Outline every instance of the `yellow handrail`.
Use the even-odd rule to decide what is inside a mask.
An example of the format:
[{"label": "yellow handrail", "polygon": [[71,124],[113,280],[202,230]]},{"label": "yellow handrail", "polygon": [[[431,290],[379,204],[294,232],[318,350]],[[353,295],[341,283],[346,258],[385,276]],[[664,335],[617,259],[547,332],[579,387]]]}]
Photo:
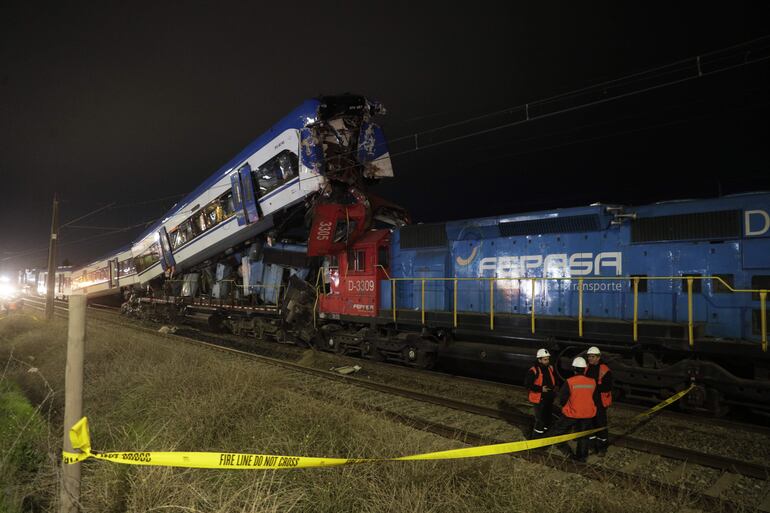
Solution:
[{"label": "yellow handrail", "polygon": [[[602,281],[633,281],[633,340],[638,342],[638,297],[640,280],[687,280],[688,308],[688,340],[690,347],[694,347],[693,285],[694,280],[711,280],[721,283],[729,292],[756,293],[760,294],[761,314],[762,351],[767,352],[767,332],[766,305],[767,289],[737,289],[731,286],[720,276],[683,276],[591,276],[577,278],[579,286],[579,335],[583,337],[583,286],[585,280]],[[574,280],[576,277],[517,277],[466,278],[462,277],[424,277],[414,278],[408,277],[388,278],[392,285],[393,318],[396,322],[396,286],[398,281],[421,281],[421,321],[425,325],[425,281],[445,281],[452,280],[454,287],[453,316],[453,326],[458,327],[458,310],[457,301],[459,281],[490,281],[490,329],[494,329],[494,293],[496,281],[529,280],[531,284],[531,331],[534,335],[536,328],[536,310],[535,306],[536,284],[537,280]]]},{"label": "yellow handrail", "polygon": [[453,313],[453,327],[457,328],[457,308],[458,284],[458,280],[454,278],[454,290]]},{"label": "yellow handrail", "polygon": [[688,328],[689,344],[692,349],[694,347],[693,332],[693,315],[692,294],[693,278],[688,276],[687,280],[688,296]]},{"label": "yellow handrail", "polygon": [[634,295],[633,304],[633,338],[634,342],[638,341],[638,293],[639,277],[634,277],[633,282]]},{"label": "yellow handrail", "polygon": [[422,287],[421,293],[421,297],[422,297],[421,301],[422,317],[422,323],[424,326],[425,322],[425,279],[423,279],[421,289]]},{"label": "yellow handrail", "polygon": [[767,292],[763,290],[760,293],[760,305],[761,325],[761,329],[762,351],[767,353],[767,321],[766,304],[766,300]]},{"label": "yellow handrail", "polygon": [[391,280],[392,302],[393,322],[396,323],[396,286],[397,282],[395,280]]},{"label": "yellow handrail", "polygon": [[582,278],[578,280],[579,293],[578,297],[579,305],[578,307],[579,311],[579,336],[583,338],[583,280]]},{"label": "yellow handrail", "polygon": [[490,288],[490,330],[494,330],[494,286],[495,280],[489,280]]},{"label": "yellow handrail", "polygon": [[535,331],[535,285],[536,279],[532,277],[531,282],[531,299],[530,297],[531,305],[531,331],[534,335]]}]

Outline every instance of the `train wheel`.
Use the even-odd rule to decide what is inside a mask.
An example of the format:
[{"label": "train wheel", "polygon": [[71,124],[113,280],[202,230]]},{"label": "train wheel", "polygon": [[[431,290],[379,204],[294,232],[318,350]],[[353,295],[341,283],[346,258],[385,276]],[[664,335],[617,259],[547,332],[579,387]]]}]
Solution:
[{"label": "train wheel", "polygon": [[344,348],[341,342],[340,338],[332,335],[328,337],[326,341],[325,350],[334,352],[338,354],[344,354]]}]

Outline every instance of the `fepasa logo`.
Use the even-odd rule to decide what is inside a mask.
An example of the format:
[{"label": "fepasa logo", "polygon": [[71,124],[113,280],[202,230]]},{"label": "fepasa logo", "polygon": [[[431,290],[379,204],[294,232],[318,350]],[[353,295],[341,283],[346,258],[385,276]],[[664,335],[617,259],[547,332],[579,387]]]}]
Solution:
[{"label": "fepasa logo", "polygon": [[[535,255],[486,257],[479,260],[479,272],[492,271],[500,275],[527,276],[531,271],[542,268],[548,276],[580,276],[608,274],[618,276],[622,275],[622,252],[601,252],[597,254],[587,253]],[[457,265],[469,265],[476,255],[474,247],[474,253],[467,259],[456,258]]]}]

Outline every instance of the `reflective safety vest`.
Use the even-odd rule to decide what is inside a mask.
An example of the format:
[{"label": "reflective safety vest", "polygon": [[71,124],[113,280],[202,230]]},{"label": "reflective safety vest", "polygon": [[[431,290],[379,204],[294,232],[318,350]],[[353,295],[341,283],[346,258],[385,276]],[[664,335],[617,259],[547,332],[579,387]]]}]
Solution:
[{"label": "reflective safety vest", "polygon": [[[612,404],[612,394],[611,390],[606,392],[600,392],[600,397],[602,405],[606,408]],[[599,369],[597,382],[600,386],[604,377],[611,370],[608,366],[603,363],[599,363]],[[586,375],[588,372],[589,367],[586,367]]]},{"label": "reflective safety vest", "polygon": [[585,419],[595,417],[597,411],[593,396],[597,385],[596,381],[592,378],[578,374],[567,379],[566,384],[569,388],[569,398],[566,404],[562,408],[562,412],[566,417],[578,419]]},{"label": "reflective safety vest", "polygon": [[[602,403],[605,408],[609,407],[612,403],[612,394],[611,390],[606,392],[601,392],[600,394]],[[600,363],[599,377],[597,383],[601,386],[603,377],[610,371],[609,367],[603,363]]]},{"label": "reflective safety vest", "polygon": [[[542,386],[543,382],[543,377],[544,375],[541,371],[539,365],[535,365],[529,371],[535,373],[536,377],[533,384],[538,386]],[[541,400],[542,391],[535,391],[529,390],[529,401],[534,404],[539,404]],[[548,369],[551,379],[551,383],[555,385],[556,382],[553,367],[549,364]]]}]

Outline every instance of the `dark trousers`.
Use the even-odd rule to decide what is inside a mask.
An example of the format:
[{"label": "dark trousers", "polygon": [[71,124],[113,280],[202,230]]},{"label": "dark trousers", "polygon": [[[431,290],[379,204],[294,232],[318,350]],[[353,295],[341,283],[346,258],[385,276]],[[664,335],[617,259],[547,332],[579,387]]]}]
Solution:
[{"label": "dark trousers", "polygon": [[597,412],[591,425],[592,428],[597,428],[601,427],[606,428],[602,431],[600,431],[590,436],[589,440],[597,452],[605,452],[607,448],[608,442],[607,417],[607,410],[600,402],[597,406]]},{"label": "dark trousers", "polygon": [[[561,416],[553,427],[548,433],[549,437],[557,436],[570,433],[573,429],[578,432],[590,429],[593,423],[593,418],[583,419],[579,419],[563,416]],[[577,446],[575,456],[580,459],[585,459],[588,455],[588,437],[582,437],[577,440]],[[559,445],[560,450],[569,451],[566,442]]]},{"label": "dark trousers", "polygon": [[532,438],[534,439],[543,437],[550,427],[552,422],[552,407],[554,398],[552,394],[543,394],[539,403],[535,404],[533,408],[534,417],[535,421],[533,429]]}]

